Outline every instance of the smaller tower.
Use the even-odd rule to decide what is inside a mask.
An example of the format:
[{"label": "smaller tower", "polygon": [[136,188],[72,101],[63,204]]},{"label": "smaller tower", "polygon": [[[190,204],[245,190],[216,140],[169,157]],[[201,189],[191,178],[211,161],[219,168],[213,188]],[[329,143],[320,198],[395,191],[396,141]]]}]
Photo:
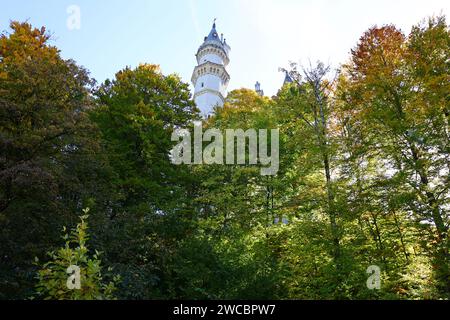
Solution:
[{"label": "smaller tower", "polygon": [[260,96],[264,96],[264,92],[261,88],[261,84],[257,81],[255,85],[255,89],[256,93]]},{"label": "smaller tower", "polygon": [[287,70],[284,70],[285,74],[285,77],[283,85],[287,84],[288,83],[293,83],[293,81]]}]

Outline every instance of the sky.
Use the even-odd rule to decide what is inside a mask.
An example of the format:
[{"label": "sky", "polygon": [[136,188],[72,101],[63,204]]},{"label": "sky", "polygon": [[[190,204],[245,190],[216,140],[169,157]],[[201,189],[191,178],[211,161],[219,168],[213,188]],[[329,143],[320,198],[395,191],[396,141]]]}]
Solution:
[{"label": "sky", "polygon": [[[259,81],[267,96],[275,94],[282,84],[284,75],[278,71],[280,67],[288,67],[290,60],[305,65],[320,60],[336,68],[348,60],[350,51],[364,32],[373,25],[394,24],[407,34],[411,27],[429,16],[444,13],[450,20],[450,0],[378,0],[374,1],[354,0],[151,0],[1,0],[0,31],[7,32],[10,20],[27,21],[37,27],[45,26],[52,35],[52,44],[59,48],[63,57],[73,59],[90,71],[92,76],[99,82],[113,78],[115,73],[127,66],[135,67],[142,63],[160,64],[163,74],[177,73],[185,82],[189,82],[196,63],[195,54],[203,39],[210,31],[213,19],[217,17],[217,31],[223,34],[231,48],[231,62],[227,70],[231,76],[229,90],[245,87],[254,88],[255,81]],[[78,6],[80,14],[79,28],[73,28],[72,20],[73,12],[69,10],[72,5]]]}]

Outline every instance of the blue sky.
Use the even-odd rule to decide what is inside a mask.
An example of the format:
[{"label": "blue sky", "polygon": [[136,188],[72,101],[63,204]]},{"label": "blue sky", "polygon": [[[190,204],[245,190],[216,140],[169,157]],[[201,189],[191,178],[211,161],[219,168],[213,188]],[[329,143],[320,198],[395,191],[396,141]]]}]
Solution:
[{"label": "blue sky", "polygon": [[[278,68],[287,66],[289,61],[306,63],[319,59],[336,66],[348,59],[349,52],[364,31],[371,26],[393,23],[405,32],[425,17],[442,12],[450,18],[450,0],[379,0],[375,1],[347,0],[224,0],[69,0],[15,0],[3,3],[0,13],[0,31],[8,30],[9,20],[29,21],[36,26],[45,26],[53,35],[53,44],[61,49],[63,57],[73,59],[90,70],[92,76],[100,82],[113,77],[116,72],[128,65],[133,67],[142,62],[159,64],[164,73],[177,73],[188,83],[195,64],[195,53],[203,38],[210,30],[213,18],[217,18],[218,33],[223,33],[232,49],[229,70],[231,77],[229,89],[244,87],[253,88],[256,81],[260,82],[267,95],[275,94],[284,79]],[[71,5],[77,5],[81,11],[81,29],[71,31],[67,26],[67,8]]]}]

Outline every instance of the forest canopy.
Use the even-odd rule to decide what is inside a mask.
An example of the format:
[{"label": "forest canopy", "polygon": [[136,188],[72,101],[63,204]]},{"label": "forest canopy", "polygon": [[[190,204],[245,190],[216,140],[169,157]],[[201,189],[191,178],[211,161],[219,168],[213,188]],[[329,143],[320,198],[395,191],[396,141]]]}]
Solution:
[{"label": "forest canopy", "polygon": [[[223,107],[217,107],[212,117],[203,121],[203,129],[279,129],[279,170],[275,176],[262,176],[258,165],[174,165],[170,158],[173,131],[181,127],[192,131],[194,122],[201,119],[188,85],[176,74],[164,75],[157,64],[143,64],[118,71],[113,79],[98,84],[84,67],[62,57],[46,29],[15,21],[0,37],[0,299],[450,299],[450,171],[450,29],[443,15],[420,22],[406,35],[394,25],[374,26],[362,34],[345,63],[337,71],[320,62],[304,66],[292,62],[286,71],[293,81],[282,86],[275,96],[267,97],[245,88],[230,92]],[[68,266],[75,264],[81,267],[81,287],[76,292],[66,286]],[[374,289],[367,284],[374,266],[380,270],[380,286]]]}]

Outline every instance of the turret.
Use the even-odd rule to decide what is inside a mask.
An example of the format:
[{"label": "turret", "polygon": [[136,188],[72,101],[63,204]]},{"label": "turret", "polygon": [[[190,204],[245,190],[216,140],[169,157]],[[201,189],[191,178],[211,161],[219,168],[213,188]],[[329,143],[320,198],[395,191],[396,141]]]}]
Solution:
[{"label": "turret", "polygon": [[223,106],[227,92],[227,88],[230,78],[226,68],[230,61],[229,56],[231,49],[222,35],[219,37],[216,27],[215,20],[214,22],[211,31],[204,39],[203,43],[199,48],[196,54],[197,65],[194,69],[191,81],[194,86],[194,101],[201,112],[203,117],[207,117],[211,115],[215,106]]},{"label": "turret", "polygon": [[255,89],[256,93],[260,96],[264,96],[264,92],[261,88],[261,84],[257,81],[255,85]]}]

